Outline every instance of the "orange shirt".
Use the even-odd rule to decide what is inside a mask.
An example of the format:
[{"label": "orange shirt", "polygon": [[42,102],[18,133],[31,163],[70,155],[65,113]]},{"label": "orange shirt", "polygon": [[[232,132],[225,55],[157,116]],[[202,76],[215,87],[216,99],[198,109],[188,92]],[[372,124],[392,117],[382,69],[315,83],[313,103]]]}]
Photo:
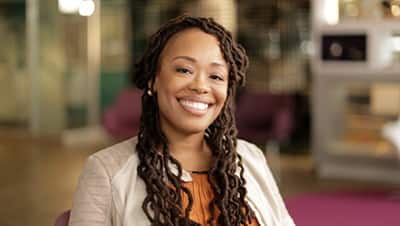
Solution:
[{"label": "orange shirt", "polygon": [[[207,220],[211,217],[209,210],[209,204],[212,200],[214,196],[213,191],[210,184],[208,180],[208,173],[192,173],[192,181],[188,182],[182,182],[185,187],[189,189],[193,197],[193,205],[192,210],[190,213],[190,219],[202,225],[207,225]],[[181,192],[182,202],[184,208],[188,205],[188,199],[186,195]],[[250,226],[259,226],[256,219],[253,219]]]}]

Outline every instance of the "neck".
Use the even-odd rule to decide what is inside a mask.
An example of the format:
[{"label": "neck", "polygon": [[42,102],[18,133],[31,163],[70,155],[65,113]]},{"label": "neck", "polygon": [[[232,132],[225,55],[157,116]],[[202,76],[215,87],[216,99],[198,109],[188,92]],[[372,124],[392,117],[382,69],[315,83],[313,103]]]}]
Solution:
[{"label": "neck", "polygon": [[170,155],[176,159],[180,164],[183,169],[190,171],[207,171],[211,166],[212,158],[212,154],[204,138],[204,132],[192,134],[173,133],[169,133],[165,132],[169,142],[169,151]]},{"label": "neck", "polygon": [[173,128],[169,126],[165,126],[168,124],[161,123],[161,127],[168,140],[169,145],[168,146],[170,155],[178,161],[183,169],[190,171],[204,171],[209,169],[211,165],[212,159],[212,153],[208,146],[206,141],[204,137],[206,131],[198,131],[194,132],[184,131],[181,129]]},{"label": "neck", "polygon": [[204,133],[197,133],[199,134],[181,135],[167,135],[169,143],[169,149],[170,153],[174,156],[186,154],[192,154],[201,152],[205,151],[206,147],[207,147],[206,142],[204,138]]}]

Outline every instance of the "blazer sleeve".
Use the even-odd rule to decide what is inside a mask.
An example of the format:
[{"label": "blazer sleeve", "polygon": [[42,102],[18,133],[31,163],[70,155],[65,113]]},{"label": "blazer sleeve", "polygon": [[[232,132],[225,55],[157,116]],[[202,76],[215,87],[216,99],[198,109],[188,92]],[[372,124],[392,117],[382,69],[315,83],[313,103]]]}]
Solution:
[{"label": "blazer sleeve", "polygon": [[264,195],[268,201],[269,205],[272,209],[273,213],[273,217],[276,226],[296,226],[289,214],[284,203],[278,187],[273,176],[266,159],[264,153],[255,145],[251,143],[245,141],[241,141],[242,145],[242,159],[246,160],[247,169],[249,170],[249,177],[256,181],[260,187],[260,191],[258,191],[263,193],[257,195]]},{"label": "blazer sleeve", "polygon": [[293,220],[289,214],[281,195],[278,187],[273,176],[271,171],[269,167],[265,156],[261,150],[255,145],[251,144],[253,150],[256,150],[256,152],[264,170],[263,169],[264,174],[264,178],[265,186],[267,186],[271,188],[273,195],[274,193],[274,198],[276,201],[278,212],[278,216],[280,223],[281,226],[295,226],[295,224]]},{"label": "blazer sleeve", "polygon": [[111,189],[111,181],[110,176],[101,160],[95,156],[90,156],[86,163],[83,171],[79,179],[78,185],[75,193],[73,205],[69,222],[69,226],[111,226],[111,204],[112,200]]}]

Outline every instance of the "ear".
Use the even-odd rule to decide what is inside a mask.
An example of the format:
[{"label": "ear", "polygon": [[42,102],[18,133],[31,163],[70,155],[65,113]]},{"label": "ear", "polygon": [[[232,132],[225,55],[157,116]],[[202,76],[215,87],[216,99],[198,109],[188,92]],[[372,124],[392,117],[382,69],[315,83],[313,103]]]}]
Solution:
[{"label": "ear", "polygon": [[159,63],[157,63],[155,74],[154,78],[148,81],[148,89],[152,91],[153,93],[157,92],[158,88],[159,81],[157,80],[159,80],[160,68]]},{"label": "ear", "polygon": [[154,79],[149,81],[148,84],[148,89],[152,91],[153,93],[156,92],[157,92],[158,86],[158,76],[156,75]]}]

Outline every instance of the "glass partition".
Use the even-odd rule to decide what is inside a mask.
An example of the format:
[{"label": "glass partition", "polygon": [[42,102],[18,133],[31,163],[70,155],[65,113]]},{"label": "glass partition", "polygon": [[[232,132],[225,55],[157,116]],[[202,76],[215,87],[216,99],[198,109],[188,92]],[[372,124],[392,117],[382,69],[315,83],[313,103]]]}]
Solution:
[{"label": "glass partition", "polygon": [[25,9],[26,5],[24,1],[19,1],[14,1],[0,2],[0,32],[1,36],[0,49],[0,125],[5,126],[9,126],[28,127],[29,110],[28,105],[29,100],[28,97],[29,91],[28,76],[26,70],[26,36]]}]

